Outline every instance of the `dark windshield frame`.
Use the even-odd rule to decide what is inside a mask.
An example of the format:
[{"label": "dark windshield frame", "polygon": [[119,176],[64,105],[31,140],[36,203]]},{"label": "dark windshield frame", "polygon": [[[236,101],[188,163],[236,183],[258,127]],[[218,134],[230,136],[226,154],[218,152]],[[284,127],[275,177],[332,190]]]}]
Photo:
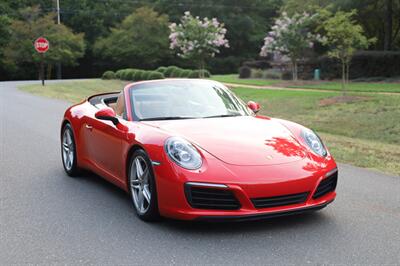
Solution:
[{"label": "dark windshield frame", "polygon": [[[250,109],[247,106],[243,101],[230,90],[225,86],[219,82],[214,81],[210,80],[192,79],[172,79],[168,80],[162,80],[143,82],[138,83],[134,84],[128,89],[129,95],[129,99],[131,115],[133,121],[144,121],[169,120],[190,119],[194,119],[215,118],[219,117],[221,118],[225,117],[240,116],[255,116],[254,112]],[[225,92],[236,101],[236,103],[241,105],[245,114],[213,116],[195,117],[161,117],[154,117],[154,119],[148,118],[141,119],[135,112],[135,106],[133,94],[134,90],[139,89],[149,88],[153,88],[157,86],[157,84],[174,84],[178,82],[190,82],[194,83],[199,82],[206,82],[210,84],[210,86],[217,86]]]}]

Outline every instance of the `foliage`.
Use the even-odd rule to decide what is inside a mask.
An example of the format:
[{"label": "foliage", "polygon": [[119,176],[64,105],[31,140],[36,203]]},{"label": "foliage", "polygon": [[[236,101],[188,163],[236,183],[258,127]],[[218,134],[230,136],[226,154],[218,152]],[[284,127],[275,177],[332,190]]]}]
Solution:
[{"label": "foliage", "polygon": [[[155,71],[146,71],[146,70],[127,68],[129,69],[125,69],[119,70],[117,71],[114,76],[122,80],[131,81],[151,80],[152,79],[161,79],[165,78],[163,74],[159,72]],[[108,78],[104,78],[107,72],[103,74],[103,80]]]},{"label": "foliage", "polygon": [[124,71],[124,69],[121,69],[117,71],[116,70],[115,75],[117,79],[121,79],[121,76]]},{"label": "foliage", "polygon": [[169,35],[170,41],[170,48],[178,51],[178,56],[197,61],[200,69],[204,69],[206,59],[215,56],[215,54],[220,52],[220,47],[229,47],[228,40],[224,37],[227,31],[223,24],[221,24],[215,17],[210,20],[206,17],[201,20],[199,17],[193,17],[188,10],[186,11],[179,24],[173,23],[170,26],[171,34]]},{"label": "foliage", "polygon": [[183,69],[179,68],[174,69],[171,73],[170,76],[170,77],[177,78],[175,77],[180,77],[183,71]]},{"label": "foliage", "polygon": [[[38,7],[23,9],[24,20],[12,20],[10,27],[11,33],[10,40],[4,50],[5,63],[14,68],[27,63],[33,63],[37,64],[42,61],[49,65],[53,65],[59,62],[65,65],[77,65],[77,59],[83,56],[84,52],[84,47],[83,34],[74,34],[69,28],[62,24],[59,25],[55,24],[54,13],[49,13],[40,17],[41,11]],[[41,36],[45,37],[50,42],[50,49],[46,53],[41,55],[36,52],[33,45],[34,40]]]},{"label": "foliage", "polygon": [[160,67],[158,67],[155,71],[159,72],[163,74],[166,72],[167,68],[168,67],[162,66]]},{"label": "foliage", "polygon": [[[393,78],[400,76],[400,52],[388,51],[357,51],[352,57],[350,63],[351,68],[349,70],[349,80],[358,79],[370,79],[374,77],[381,77],[385,79],[392,77]],[[336,79],[341,77],[341,65],[339,60],[337,59],[326,56],[321,56],[316,61],[315,68],[319,68],[321,71],[321,79]]]},{"label": "foliage", "polygon": [[102,78],[104,80],[116,79],[115,73],[112,71],[107,71],[103,73]]},{"label": "foliage", "polygon": [[183,69],[181,72],[179,77],[184,78],[189,78],[190,75],[192,75],[193,70],[187,69]]},{"label": "foliage", "polygon": [[120,72],[119,76],[121,77],[118,77],[122,80],[131,80],[133,70],[134,72],[135,70],[136,69],[127,68],[129,69],[124,69]]},{"label": "foliage", "polygon": [[286,12],[283,12],[281,17],[275,20],[275,24],[264,40],[264,44],[261,49],[260,56],[268,56],[269,53],[275,53],[287,56],[290,58],[292,65],[293,80],[297,80],[297,61],[303,57],[305,51],[313,47],[315,41],[321,41],[321,36],[313,34],[309,30],[310,24],[314,21],[315,15],[310,15],[307,13],[299,14],[295,14],[291,17],[288,16]]},{"label": "foliage", "polygon": [[250,78],[251,76],[251,68],[247,66],[243,66],[239,68],[239,78],[243,79],[246,78]]},{"label": "foliage", "polygon": [[122,23],[116,27],[111,29],[111,33],[107,37],[98,39],[94,47],[95,54],[105,59],[109,59],[118,64],[128,66],[146,68],[154,67],[163,59],[169,56],[168,41],[168,16],[159,14],[152,9],[147,7],[140,7],[133,13],[125,18]]},{"label": "foliage", "polygon": [[163,79],[165,78],[163,74],[159,72],[155,71],[149,71],[149,73],[148,80]]},{"label": "foliage", "polygon": [[337,11],[334,15],[327,11],[322,16],[328,17],[321,23],[321,28],[324,32],[325,37],[322,41],[323,45],[329,46],[328,56],[339,59],[342,65],[342,83],[343,93],[345,93],[345,86],[349,78],[349,69],[352,56],[359,49],[364,49],[368,47],[370,43],[374,42],[376,39],[368,39],[365,37],[363,28],[353,18],[357,11],[354,10],[350,12]]},{"label": "foliage", "polygon": [[211,77],[211,73],[207,70],[201,69],[203,70],[195,70],[190,73],[189,78],[209,78]]},{"label": "foliage", "polygon": [[168,66],[164,72],[165,77],[172,77],[171,75],[175,70],[180,69],[179,67],[175,66],[169,66],[169,68]]},{"label": "foliage", "polygon": [[134,75],[133,78],[133,80],[138,81],[143,79],[143,76],[145,71],[143,70],[137,70]]},{"label": "foliage", "polygon": [[139,70],[135,69],[130,69],[126,71],[125,78],[127,80],[135,80],[134,78],[136,74],[136,72]]},{"label": "foliage", "polygon": [[1,35],[0,42],[0,58],[1,60],[2,53],[2,49],[8,42],[11,32],[9,27],[11,23],[11,21],[9,17],[5,15],[0,15],[0,37]]}]

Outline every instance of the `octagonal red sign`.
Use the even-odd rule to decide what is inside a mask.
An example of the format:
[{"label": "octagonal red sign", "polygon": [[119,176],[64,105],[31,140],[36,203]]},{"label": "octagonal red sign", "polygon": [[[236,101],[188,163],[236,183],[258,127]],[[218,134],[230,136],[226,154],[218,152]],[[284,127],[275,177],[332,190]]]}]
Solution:
[{"label": "octagonal red sign", "polygon": [[37,38],[34,43],[35,50],[39,53],[44,53],[48,51],[49,47],[49,42],[46,38],[42,37]]}]

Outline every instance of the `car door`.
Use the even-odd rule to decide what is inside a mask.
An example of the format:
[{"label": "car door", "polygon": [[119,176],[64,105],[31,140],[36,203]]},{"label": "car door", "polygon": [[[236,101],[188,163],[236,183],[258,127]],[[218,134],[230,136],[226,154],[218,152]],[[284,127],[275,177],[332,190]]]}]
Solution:
[{"label": "car door", "polygon": [[86,138],[85,137],[88,156],[96,168],[97,168],[109,177],[119,179],[117,180],[122,181],[124,174],[123,169],[122,140],[126,137],[126,133],[120,130],[110,121],[102,120],[98,119],[93,116],[89,116],[86,120],[84,127]]}]

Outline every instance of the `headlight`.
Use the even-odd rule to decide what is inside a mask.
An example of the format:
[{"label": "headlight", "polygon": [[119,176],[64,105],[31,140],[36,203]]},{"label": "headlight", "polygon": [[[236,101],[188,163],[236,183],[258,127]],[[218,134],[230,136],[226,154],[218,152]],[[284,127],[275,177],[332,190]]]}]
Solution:
[{"label": "headlight", "polygon": [[200,168],[202,164],[202,159],[199,153],[194,146],[187,141],[181,138],[177,137],[172,137],[167,139],[165,143],[165,148],[166,152],[170,158],[180,166],[190,170],[194,170]]},{"label": "headlight", "polygon": [[313,152],[314,152],[320,156],[325,157],[327,154],[327,152],[321,140],[317,134],[311,130],[307,130],[309,129],[302,131],[302,136],[307,144]]}]

